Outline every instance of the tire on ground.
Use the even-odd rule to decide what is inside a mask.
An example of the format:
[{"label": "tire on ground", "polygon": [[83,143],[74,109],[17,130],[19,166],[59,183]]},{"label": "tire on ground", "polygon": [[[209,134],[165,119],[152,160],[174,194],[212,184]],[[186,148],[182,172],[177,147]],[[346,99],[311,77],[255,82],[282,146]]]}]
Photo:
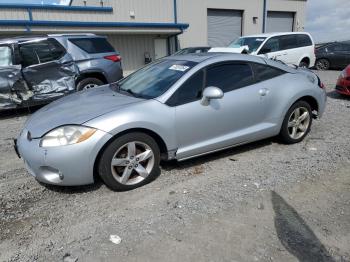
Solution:
[{"label": "tire on ground", "polygon": [[[312,111],[311,106],[307,102],[300,100],[293,104],[288,111],[285,116],[280,132],[279,137],[283,143],[288,144],[292,144],[301,142],[308,134],[310,132],[312,124]],[[295,109],[300,108],[302,107],[306,108],[309,113],[310,119],[309,125],[303,136],[297,139],[292,138],[289,134],[288,128],[288,124],[289,120]]]},{"label": "tire on ground", "polygon": [[[138,132],[134,132],[132,133],[128,133],[119,137],[118,137],[107,146],[102,153],[98,163],[98,173],[101,178],[106,185],[111,189],[115,191],[125,191],[134,189],[142,186],[151,182],[157,178],[160,174],[160,169],[159,165],[160,161],[160,150],[158,145],[154,139],[150,136],[144,133]],[[136,184],[130,185],[126,185],[119,182],[114,178],[112,173],[111,166],[111,162],[114,155],[119,148],[128,143],[134,141],[142,142],[146,144],[150,147],[153,152],[154,158],[154,164],[152,169],[147,178],[140,182]]]}]

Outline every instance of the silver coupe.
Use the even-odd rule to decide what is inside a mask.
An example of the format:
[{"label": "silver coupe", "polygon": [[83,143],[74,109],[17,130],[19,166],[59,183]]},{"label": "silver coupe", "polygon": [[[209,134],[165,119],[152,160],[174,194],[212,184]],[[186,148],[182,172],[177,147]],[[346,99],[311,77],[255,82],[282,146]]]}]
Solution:
[{"label": "silver coupe", "polygon": [[249,55],[217,53],[208,53],[167,57],[150,64],[116,83],[70,95],[43,107],[29,118],[19,136],[15,146],[18,153],[24,160],[27,169],[37,180],[44,183],[69,186],[91,184],[98,175],[109,188],[118,191],[129,190],[146,184],[155,179],[160,173],[159,160],[183,160],[278,135],[284,143],[290,144],[300,142],[309,133],[313,118],[321,117],[324,111],[326,102],[326,94],[320,79],[313,73],[306,69],[289,67],[281,63]]}]

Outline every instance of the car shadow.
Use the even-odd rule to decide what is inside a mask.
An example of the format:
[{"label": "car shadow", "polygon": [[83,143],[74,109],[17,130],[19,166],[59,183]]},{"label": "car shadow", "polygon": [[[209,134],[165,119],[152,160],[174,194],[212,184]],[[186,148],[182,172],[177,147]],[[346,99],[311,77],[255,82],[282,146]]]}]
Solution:
[{"label": "car shadow", "polygon": [[82,186],[62,186],[45,184],[38,181],[39,184],[43,186],[50,191],[66,194],[72,194],[87,193],[95,191],[101,188],[104,184],[99,180],[98,180],[93,184]]},{"label": "car shadow", "polygon": [[206,163],[212,162],[222,158],[231,157],[232,161],[237,161],[234,156],[248,151],[253,150],[270,145],[274,142],[278,142],[278,138],[270,138],[268,139],[262,140],[244,145],[234,147],[220,151],[211,153],[207,155],[200,156],[190,159],[179,162],[175,160],[171,161],[162,161],[161,164],[162,169],[168,171],[176,169],[176,170],[180,170],[200,165]]},{"label": "car shadow", "polygon": [[330,98],[338,100],[345,100],[350,101],[350,96],[348,96],[342,95],[338,93],[334,90],[332,91],[327,92],[327,96]]},{"label": "car shadow", "polygon": [[280,195],[273,191],[272,190],[271,195],[272,204],[275,214],[275,227],[279,240],[289,253],[295,256],[300,262],[331,262],[335,261],[324,246],[317,237],[312,230],[300,216],[295,209],[286,202]]},{"label": "car shadow", "polygon": [[25,108],[11,109],[0,111],[0,120],[10,119],[11,118],[18,117],[27,116],[33,113],[42,107],[44,107],[41,105],[39,106],[27,107]]}]

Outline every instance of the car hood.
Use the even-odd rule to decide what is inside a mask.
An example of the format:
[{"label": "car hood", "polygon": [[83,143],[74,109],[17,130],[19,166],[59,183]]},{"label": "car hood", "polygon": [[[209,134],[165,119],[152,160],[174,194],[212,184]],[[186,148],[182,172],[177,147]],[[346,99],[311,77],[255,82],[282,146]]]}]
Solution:
[{"label": "car hood", "polygon": [[59,126],[70,124],[82,124],[90,120],[107,113],[137,102],[145,101],[142,99],[121,94],[111,89],[109,85],[104,86],[73,94],[58,100],[42,108],[32,115],[25,124],[25,128],[31,133],[32,138],[39,138],[51,130]]}]

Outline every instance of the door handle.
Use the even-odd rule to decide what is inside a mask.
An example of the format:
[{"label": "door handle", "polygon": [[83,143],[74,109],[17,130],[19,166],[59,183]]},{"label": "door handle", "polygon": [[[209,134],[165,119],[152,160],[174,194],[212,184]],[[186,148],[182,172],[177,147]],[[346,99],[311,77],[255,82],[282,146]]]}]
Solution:
[{"label": "door handle", "polygon": [[259,90],[259,94],[262,96],[266,96],[269,92],[270,91],[266,88],[263,88]]}]

